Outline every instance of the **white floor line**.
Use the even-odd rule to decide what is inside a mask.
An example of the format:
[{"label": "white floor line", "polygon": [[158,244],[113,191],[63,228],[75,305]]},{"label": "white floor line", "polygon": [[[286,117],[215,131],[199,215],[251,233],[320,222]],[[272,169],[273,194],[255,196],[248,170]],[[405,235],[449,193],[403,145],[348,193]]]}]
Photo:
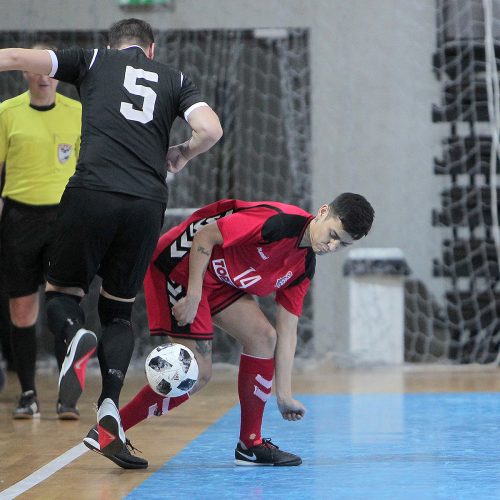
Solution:
[{"label": "white floor line", "polygon": [[49,477],[88,451],[84,444],[80,443],[53,460],[24,479],[13,485],[0,493],[0,500],[11,500],[42,482]]}]

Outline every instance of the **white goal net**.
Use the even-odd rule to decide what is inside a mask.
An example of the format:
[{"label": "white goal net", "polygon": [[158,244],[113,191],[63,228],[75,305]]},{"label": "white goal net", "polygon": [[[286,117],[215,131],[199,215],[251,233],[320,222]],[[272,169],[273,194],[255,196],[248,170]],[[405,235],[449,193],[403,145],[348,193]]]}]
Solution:
[{"label": "white goal net", "polygon": [[434,173],[446,182],[433,214],[433,223],[441,240],[441,255],[434,261],[434,275],[445,281],[444,301],[438,300],[427,293],[423,284],[413,281],[407,282],[406,319],[406,360],[411,361],[426,361],[443,360],[460,363],[479,363],[498,362],[500,341],[500,263],[499,206],[499,180],[498,175],[499,157],[500,113],[498,71],[500,67],[500,2],[496,0],[436,0],[437,42],[434,57],[434,70],[440,86],[441,101],[433,107],[433,122],[445,124],[440,157],[435,159]]}]

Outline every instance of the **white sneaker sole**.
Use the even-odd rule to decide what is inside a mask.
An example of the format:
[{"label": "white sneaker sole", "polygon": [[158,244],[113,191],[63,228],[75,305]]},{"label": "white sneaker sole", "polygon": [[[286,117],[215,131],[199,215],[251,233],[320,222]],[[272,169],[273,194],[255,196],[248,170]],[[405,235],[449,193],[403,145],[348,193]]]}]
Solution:
[{"label": "white sneaker sole", "polygon": [[[75,370],[75,360],[80,360],[86,356],[90,357],[96,349],[97,343],[97,336],[92,332],[85,329],[80,329],[72,340],[68,347],[68,350],[62,366],[59,378],[59,400],[69,407],[76,407],[76,404],[83,390],[82,386]],[[86,371],[86,366],[81,368]],[[88,360],[84,361],[86,365]]]}]

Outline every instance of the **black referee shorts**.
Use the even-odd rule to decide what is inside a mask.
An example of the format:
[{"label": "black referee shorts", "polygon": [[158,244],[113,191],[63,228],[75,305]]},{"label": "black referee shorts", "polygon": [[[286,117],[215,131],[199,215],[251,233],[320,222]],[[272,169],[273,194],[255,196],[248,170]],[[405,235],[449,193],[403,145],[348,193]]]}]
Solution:
[{"label": "black referee shorts", "polygon": [[110,294],[125,299],[134,298],[142,284],[147,267],[158,240],[163,223],[166,204],[119,193],[92,190],[83,188],[66,188],[59,206],[56,237],[50,260],[47,281],[56,286],[81,288],[87,293],[92,280],[97,273],[103,279],[102,288]]},{"label": "black referee shorts", "polygon": [[11,299],[30,295],[36,292],[41,284],[45,283],[45,276],[47,272],[49,255],[51,251],[57,215],[57,205],[43,206],[29,205],[12,200],[6,198],[2,214],[0,229],[1,267],[3,287]]}]

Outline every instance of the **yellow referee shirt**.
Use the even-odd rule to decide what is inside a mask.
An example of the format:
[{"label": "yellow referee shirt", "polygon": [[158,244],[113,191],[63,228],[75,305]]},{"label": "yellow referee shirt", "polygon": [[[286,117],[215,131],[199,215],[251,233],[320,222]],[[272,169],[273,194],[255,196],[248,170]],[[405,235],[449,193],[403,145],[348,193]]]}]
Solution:
[{"label": "yellow referee shirt", "polygon": [[59,203],[64,189],[70,176],[74,173],[80,145],[81,123],[81,103],[56,93],[55,105],[52,109],[41,111],[30,107],[29,92],[0,103],[0,163],[5,162],[5,184],[1,196],[30,205],[55,205]]}]

